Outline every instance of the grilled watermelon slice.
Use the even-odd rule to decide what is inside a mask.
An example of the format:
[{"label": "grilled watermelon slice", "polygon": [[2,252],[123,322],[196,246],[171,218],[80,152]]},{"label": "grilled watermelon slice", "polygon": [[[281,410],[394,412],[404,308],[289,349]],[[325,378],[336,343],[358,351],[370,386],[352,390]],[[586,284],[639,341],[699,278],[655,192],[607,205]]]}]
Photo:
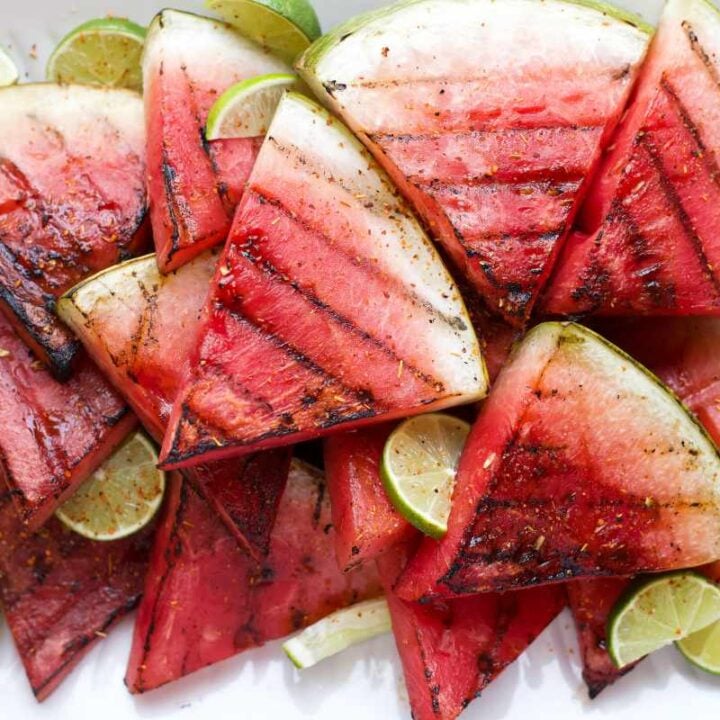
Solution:
[{"label": "grilled watermelon slice", "polygon": [[204,327],[186,383],[174,405],[161,459],[167,469],[319,437],[339,430],[483,398],[488,383],[480,351],[460,294],[428,239],[378,166],[341,123],[300,94],[287,94],[279,106],[250,179],[215,278]]},{"label": "grilled watermelon slice", "polygon": [[[161,276],[154,256],[135,259],[109,269],[78,285],[58,302],[60,315],[74,331],[106,375],[133,407],[147,430],[160,442],[166,428],[171,407],[182,381],[200,324],[200,318],[217,261],[217,254],[208,250],[175,272]],[[185,471],[241,543],[255,554],[264,555],[268,551],[270,534],[289,468],[290,451],[282,449],[231,460],[208,463]]]},{"label": "grilled watermelon slice", "polygon": [[145,692],[248,649],[286,635],[339,608],[381,593],[374,567],[344,574],[339,571],[332,553],[333,533],[323,477],[310,467],[295,461],[280,509],[269,556],[261,568],[248,558],[192,487],[174,475],[153,553],[143,598],[138,615],[126,679],[127,687],[134,693]]},{"label": "grilled watermelon slice", "polygon": [[473,429],[460,464],[447,536],[439,543],[425,542],[399,582],[398,593],[406,599],[509,589],[570,579],[600,576],[621,576],[696,566],[720,557],[720,537],[718,533],[720,461],[716,447],[679,401],[655,377],[591,331],[574,324],[545,323],[533,329],[502,372]]},{"label": "grilled watermelon slice", "polygon": [[137,604],[141,593],[151,544],[152,526],[125,540],[104,543],[87,540],[65,528],[53,517],[39,533],[29,533],[16,515],[9,493],[0,493],[0,602],[33,691],[38,700],[46,699],[81,659],[108,630]]},{"label": "grilled watermelon slice", "polygon": [[394,424],[385,424],[364,430],[332,436],[324,442],[325,469],[332,510],[332,516],[336,540],[335,547],[337,559],[341,568],[348,569],[378,557],[395,546],[411,539],[416,533],[415,529],[400,515],[391,502],[384,488],[380,473],[381,458],[386,441],[394,428]]},{"label": "grilled watermelon slice", "polygon": [[4,316],[0,315],[0,453],[0,486],[5,485],[11,493],[21,519],[34,530],[43,524],[60,504],[104,461],[135,427],[136,418],[87,357],[80,357],[73,377],[65,384],[60,383],[35,359]]},{"label": "grilled watermelon slice", "polygon": [[670,0],[666,7],[633,102],[588,197],[588,205],[560,259],[544,305],[545,313],[568,315],[720,315],[720,242],[717,230],[720,225],[717,153],[720,149],[720,92],[717,81],[720,64],[720,15],[712,3],[701,0]]},{"label": "grilled watermelon slice", "polygon": [[54,314],[55,299],[82,278],[126,258],[143,247],[147,239],[144,136],[141,99],[127,90],[45,84],[29,84],[0,89],[0,143],[0,308],[29,346],[61,378],[68,378],[79,345]]},{"label": "grilled watermelon slice", "polygon": [[206,142],[204,132],[208,113],[216,99],[233,84],[258,75],[288,72],[286,65],[219,21],[175,10],[164,10],[155,17],[148,31],[143,59],[147,130],[148,182],[153,230],[159,266],[164,273],[177,268],[209,247],[225,241],[230,227],[233,212],[254,162],[259,142],[252,139]]},{"label": "grilled watermelon slice", "polygon": [[422,604],[401,600],[392,590],[392,586],[405,564],[408,549],[401,546],[377,560],[391,615],[394,635],[402,663],[414,720],[453,720],[509,665],[517,659],[566,605],[562,587],[550,586],[503,594],[490,593],[436,604]]},{"label": "grilled watermelon slice", "polygon": [[570,608],[575,621],[583,668],[583,678],[588,688],[590,700],[596,698],[603,690],[634,668],[634,664],[619,670],[608,653],[606,631],[608,620],[615,605],[632,581],[624,578],[604,578],[571,582],[566,585]]},{"label": "grilled watermelon slice", "polygon": [[697,417],[716,443],[720,445],[720,369],[717,364],[720,353],[720,320],[712,318],[649,318],[626,320],[607,320],[597,325],[599,331],[655,373],[681,398],[683,402]]},{"label": "grilled watermelon slice", "polygon": [[299,70],[311,87],[355,130],[402,189],[463,274],[471,280],[491,309],[516,325],[524,325],[548,276],[583,193],[585,179],[595,168],[602,147],[619,118],[648,43],[647,29],[635,18],[600,3],[549,0],[409,0],[350,21],[315,43],[300,60]]}]

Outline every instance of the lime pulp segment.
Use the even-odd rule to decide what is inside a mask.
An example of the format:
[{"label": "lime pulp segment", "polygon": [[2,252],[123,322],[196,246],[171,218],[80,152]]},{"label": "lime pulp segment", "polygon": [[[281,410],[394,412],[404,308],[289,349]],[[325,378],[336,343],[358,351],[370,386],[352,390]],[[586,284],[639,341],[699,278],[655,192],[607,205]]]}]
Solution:
[{"label": "lime pulp segment", "polygon": [[13,61],[3,48],[0,47],[0,87],[12,85],[18,81],[19,74],[14,62]]},{"label": "lime pulp segment", "polygon": [[702,630],[720,619],[720,589],[713,583],[695,572],[677,572],[642,581],[635,585],[618,601],[609,620],[607,633],[610,657],[619,668],[626,667],[650,653],[674,642],[681,641]]},{"label": "lime pulp segment", "polygon": [[693,634],[676,642],[676,647],[690,663],[708,673],[720,675],[720,620]]},{"label": "lime pulp segment", "polygon": [[389,496],[398,511],[414,526],[431,537],[440,538],[446,533],[457,469],[470,428],[468,424],[452,416],[441,414],[429,414],[415,417],[403,422],[389,437],[384,449],[381,470],[382,479]]}]

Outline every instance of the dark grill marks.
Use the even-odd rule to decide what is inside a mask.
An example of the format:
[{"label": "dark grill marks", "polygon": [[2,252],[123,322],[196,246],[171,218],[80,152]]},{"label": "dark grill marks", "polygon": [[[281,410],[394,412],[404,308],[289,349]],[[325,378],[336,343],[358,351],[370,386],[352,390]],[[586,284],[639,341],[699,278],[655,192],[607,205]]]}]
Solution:
[{"label": "dark grill marks", "polygon": [[675,89],[670,82],[665,74],[660,81],[661,87],[670,101],[674,106],[683,124],[693,139],[698,149],[699,155],[702,159],[714,183],[720,185],[720,170],[714,150],[708,149],[703,140],[699,129],[692,119],[688,110],[679,97]]},{"label": "dark grill marks", "polygon": [[171,256],[175,251],[180,249],[180,241],[181,235],[187,234],[187,229],[185,219],[186,215],[179,206],[178,195],[176,191],[175,183],[177,176],[177,171],[170,161],[165,142],[163,141],[161,170],[167,205],[167,216],[171,224]]},{"label": "dark grill marks", "polygon": [[[280,272],[267,260],[263,259],[261,249],[253,237],[248,237],[246,242],[242,247],[242,255],[247,261],[260,270],[275,282],[289,286],[299,295],[325,314],[332,322],[341,326],[364,342],[368,342],[377,348],[393,362],[399,364],[402,360],[392,349],[378,338],[371,335],[359,327],[351,320],[341,315],[326,303],[318,298],[314,294]],[[443,387],[439,382],[403,360],[404,369],[411,373],[417,378],[436,391],[442,391]]]},{"label": "dark grill marks", "polygon": [[647,134],[641,134],[637,140],[649,157],[658,175],[661,186],[669,202],[675,210],[678,219],[695,252],[703,273],[714,289],[716,296],[720,296],[720,281],[716,276],[705,253],[702,240],[696,233],[693,222],[687,213],[675,188],[665,170],[661,156],[650,140]]},{"label": "dark grill marks", "polygon": [[688,21],[683,21],[682,27],[688,39],[691,49],[701,61],[714,82],[720,88],[720,76],[712,60],[699,41],[699,39],[692,26]]},{"label": "dark grill marks", "polygon": [[[346,258],[348,263],[360,268],[368,274],[380,278],[397,293],[407,299],[414,305],[421,307],[447,325],[460,330],[466,330],[465,326],[459,318],[447,316],[425,301],[398,281],[397,278],[388,275],[375,264],[366,259],[349,253],[337,244],[320,229],[311,223],[305,218],[301,218],[285,205],[281,199],[273,196],[266,190],[255,187],[248,187],[246,193],[253,196],[261,203],[269,204],[285,217],[295,223],[306,232],[320,239],[335,252],[340,253]],[[303,158],[300,150],[281,145],[272,138],[268,138],[279,150],[296,155],[303,166],[309,166],[309,161]],[[352,190],[341,185],[337,179],[333,177],[332,181],[352,196]],[[374,204],[371,200],[364,207],[368,210],[373,210]],[[313,174],[326,172],[322,169],[313,169],[309,171]],[[382,213],[374,213],[381,217],[387,217]]]}]

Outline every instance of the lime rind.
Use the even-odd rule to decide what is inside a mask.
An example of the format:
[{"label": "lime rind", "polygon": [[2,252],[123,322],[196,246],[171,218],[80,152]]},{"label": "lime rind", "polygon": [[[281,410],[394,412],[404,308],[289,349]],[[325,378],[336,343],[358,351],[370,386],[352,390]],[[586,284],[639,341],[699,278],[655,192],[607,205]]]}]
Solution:
[{"label": "lime rind", "polygon": [[109,87],[122,87],[137,91],[142,90],[141,57],[146,34],[145,28],[125,18],[100,18],[84,22],[66,34],[53,51],[47,63],[46,74],[49,81],[65,84],[93,84]]},{"label": "lime rind", "polygon": [[408,522],[425,534],[436,539],[442,538],[446,533],[458,464],[470,429],[469,424],[452,416],[438,413],[414,417],[401,424],[389,437],[384,449],[381,466],[381,478],[392,503]]},{"label": "lime rind", "polygon": [[6,87],[17,83],[19,76],[19,72],[14,62],[7,52],[0,46],[0,87]]},{"label": "lime rind", "polygon": [[322,34],[316,13],[308,0],[206,0],[206,7],[215,12],[225,21],[242,34],[273,52],[290,64]]},{"label": "lime rind", "polygon": [[607,633],[609,654],[617,668],[623,668],[639,660],[646,655],[674,642],[678,642],[720,620],[720,589],[700,574],[690,571],[679,571],[640,581],[632,586],[617,602],[609,619]]},{"label": "lime rind", "polygon": [[392,627],[388,605],[385,598],[379,598],[362,602],[335,612],[307,628],[298,635],[283,644],[283,650],[297,669],[306,669],[350,647],[391,631]]},{"label": "lime rind", "polygon": [[232,86],[217,99],[210,110],[206,125],[206,139],[210,140],[234,138],[248,138],[265,136],[275,111],[284,93],[298,86],[299,78],[293,74],[278,73],[265,75],[245,80]]},{"label": "lime rind", "polygon": [[132,435],[56,512],[57,518],[70,529],[82,536],[95,541],[114,541],[136,533],[151,522],[162,502],[165,485],[165,474],[156,468],[158,459],[156,449],[143,433],[137,432]]}]

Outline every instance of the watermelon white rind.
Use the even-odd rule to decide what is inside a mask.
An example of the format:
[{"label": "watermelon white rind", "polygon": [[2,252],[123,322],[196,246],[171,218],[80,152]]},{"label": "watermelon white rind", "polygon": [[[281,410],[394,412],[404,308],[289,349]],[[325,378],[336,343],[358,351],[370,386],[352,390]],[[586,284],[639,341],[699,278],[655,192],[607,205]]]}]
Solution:
[{"label": "watermelon white rind", "polygon": [[404,599],[454,595],[601,576],[625,576],[699,566],[720,556],[720,456],[711,438],[680,401],[659,379],[591,330],[573,324],[545,323],[532,330],[504,368],[471,434],[460,463],[448,533],[438,545],[424,544],[400,582]]},{"label": "watermelon white rind", "polygon": [[160,462],[181,468],[211,457],[231,457],[267,447],[285,445],[355,427],[474,401],[485,396],[488,381],[484,361],[462,297],[430,240],[380,167],[344,125],[312,101],[294,92],[282,99],[247,186],[216,275],[194,366],[174,407]]},{"label": "watermelon white rind", "polygon": [[605,145],[620,116],[648,44],[648,28],[635,18],[592,3],[530,0],[412,0],[354,19],[315,43],[298,62],[298,70],[320,99],[338,113],[368,146],[412,204],[458,268],[470,280],[492,311],[516,326],[525,326],[571,225],[585,189],[585,179],[592,174]]}]

